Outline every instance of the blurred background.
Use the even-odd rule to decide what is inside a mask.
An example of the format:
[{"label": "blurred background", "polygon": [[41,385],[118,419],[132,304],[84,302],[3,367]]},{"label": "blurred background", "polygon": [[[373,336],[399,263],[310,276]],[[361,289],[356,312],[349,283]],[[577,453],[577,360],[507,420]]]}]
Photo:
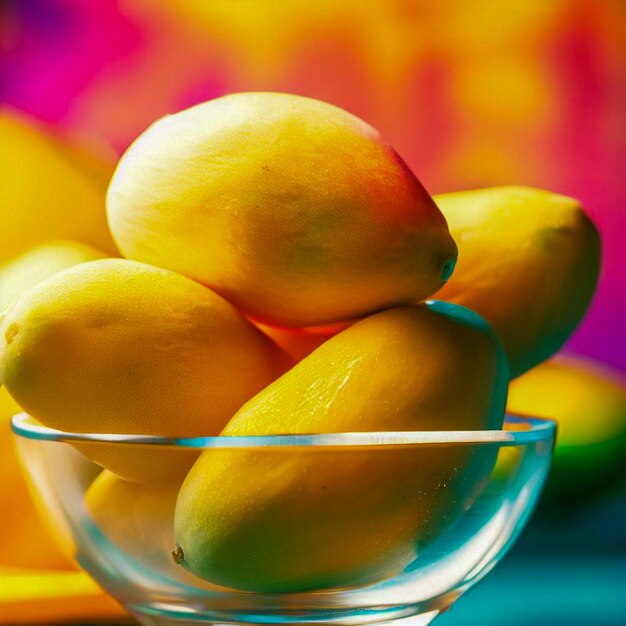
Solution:
[{"label": "blurred background", "polygon": [[[581,199],[602,235],[603,265],[598,292],[588,315],[564,351],[569,355],[605,364],[615,385],[623,387],[626,368],[626,171],[626,2],[615,0],[450,0],[443,2],[412,0],[292,0],[5,0],[0,4],[3,50],[0,81],[3,102],[49,125],[50,129],[114,161],[140,132],[160,116],[229,92],[253,90],[284,91],[315,97],[346,108],[374,125],[394,145],[431,193],[508,184],[532,185]],[[548,494],[523,538],[496,571],[455,605],[440,624],[551,624],[626,624],[626,494],[622,465],[581,497],[562,502]],[[592,391],[578,404],[578,420],[593,433],[595,401]],[[625,459],[626,406],[622,397],[620,420],[614,455]],[[566,381],[552,393],[566,396],[571,392]],[[584,474],[593,470],[583,463],[575,467]]]}]

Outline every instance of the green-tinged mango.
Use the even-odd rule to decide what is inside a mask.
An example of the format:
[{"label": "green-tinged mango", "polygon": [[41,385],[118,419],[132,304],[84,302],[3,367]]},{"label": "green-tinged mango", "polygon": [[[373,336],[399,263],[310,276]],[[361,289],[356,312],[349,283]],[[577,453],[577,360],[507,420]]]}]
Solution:
[{"label": "green-tinged mango", "polygon": [[[206,450],[194,465],[181,488],[176,509],[177,561],[196,575],[217,584],[247,591],[288,592],[370,583],[401,572],[429,542],[441,534],[472,501],[494,462],[488,451],[470,446],[408,447],[372,447]],[[509,373],[504,354],[495,334],[479,316],[461,306],[435,302],[387,310],[360,321],[334,336],[243,406],[223,430],[224,436],[389,431],[498,429],[502,425]]]},{"label": "green-tinged mango", "polygon": [[551,418],[558,421],[557,439],[552,467],[544,495],[544,504],[577,503],[624,479],[626,467],[626,380],[605,366],[580,358],[558,356],[540,365],[511,383],[508,408],[512,412]]}]

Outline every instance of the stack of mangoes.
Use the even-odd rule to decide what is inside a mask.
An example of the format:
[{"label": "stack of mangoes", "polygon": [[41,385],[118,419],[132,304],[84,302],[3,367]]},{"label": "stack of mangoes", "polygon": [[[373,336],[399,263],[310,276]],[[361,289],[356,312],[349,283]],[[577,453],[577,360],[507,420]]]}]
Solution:
[{"label": "stack of mangoes", "polygon": [[[289,94],[247,93],[222,97],[157,121],[137,139],[120,161],[109,186],[106,203],[111,234],[125,259],[111,258],[73,242],[37,247],[4,268],[0,293],[6,293],[0,331],[0,379],[16,403],[45,425],[66,431],[191,436],[388,431],[498,429],[502,425],[509,381],[555,353],[579,323],[592,298],[599,270],[600,242],[594,227],[577,201],[544,191],[512,187],[430,196],[394,149],[369,124],[329,104]],[[402,569],[414,558],[415,546],[434,538],[470,501],[488,468],[483,459],[440,452],[438,459],[415,461],[392,457],[355,463],[344,473],[308,458],[235,451],[229,453],[153,450],[78,444],[80,450],[105,469],[87,494],[88,505],[104,530],[116,531],[115,519],[142,503],[153,520],[160,498],[175,505],[176,560],[196,575],[219,585],[254,591],[294,591],[375,581]],[[399,485],[428,492],[435,481],[448,480],[456,496],[410,507]],[[367,498],[347,497],[367,488]]]}]

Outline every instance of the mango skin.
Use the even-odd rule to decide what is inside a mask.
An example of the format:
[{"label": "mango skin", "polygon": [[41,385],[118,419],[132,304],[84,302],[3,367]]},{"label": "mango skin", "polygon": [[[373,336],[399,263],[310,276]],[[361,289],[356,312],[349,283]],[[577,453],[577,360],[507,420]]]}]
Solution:
[{"label": "mango skin", "polygon": [[76,265],[94,260],[106,258],[106,254],[92,247],[82,243],[73,241],[52,241],[41,244],[30,249],[3,265],[0,269],[0,312],[15,301],[24,291],[63,270]]},{"label": "mango skin", "polygon": [[349,326],[351,322],[343,322],[331,325],[303,328],[274,327],[252,321],[259,330],[260,330],[285,352],[296,362],[300,361],[324,343],[330,338]]},{"label": "mango skin", "polygon": [[56,137],[37,121],[7,106],[0,108],[0,135],[3,139],[0,154],[0,187],[2,191],[0,210],[0,263],[10,259],[36,245],[55,239],[79,240],[111,255],[119,255],[107,226],[105,207],[105,193],[114,167],[107,161],[91,155]]},{"label": "mango skin", "polygon": [[522,187],[498,187],[435,196],[435,201],[447,219],[452,234],[459,248],[459,260],[453,276],[438,294],[437,298],[466,306],[482,315],[495,329],[503,344],[509,360],[512,378],[518,376],[557,352],[580,322],[589,306],[597,284],[600,264],[600,241],[598,233],[577,200],[538,189]]},{"label": "mango skin", "polygon": [[110,471],[104,470],[95,480],[89,488],[85,496],[85,504],[94,524],[105,537],[127,556],[143,566],[153,569],[174,568],[170,555],[171,548],[174,538],[174,510],[180,483],[174,482],[163,484],[145,484],[135,483],[121,479]]},{"label": "mango skin", "polygon": [[394,150],[365,122],[334,106],[308,98],[281,93],[241,93],[215,99],[157,121],[135,141],[118,164],[106,197],[110,227],[123,256],[176,271],[211,287],[251,317],[271,325],[294,327],[322,325],[359,317],[380,309],[424,299],[437,290],[453,270],[457,251],[445,221],[429,195]]},{"label": "mango skin", "polygon": [[597,495],[624,478],[626,467],[626,381],[607,367],[595,362],[581,358],[557,356],[510,383],[508,411],[557,419],[558,431],[552,467],[542,501],[545,506],[575,504]]},{"label": "mango skin", "polygon": [[[289,364],[285,355],[220,296],[184,277],[168,271],[127,260],[107,259],[76,266],[57,274],[25,293],[5,313],[0,328],[0,373],[4,384],[17,403],[44,425],[66,431],[181,436],[217,435],[242,404],[281,374]],[[123,447],[112,444],[82,444],[78,447],[96,462],[133,481],[174,480],[187,472],[196,454]]]},{"label": "mango skin", "polygon": [[[371,583],[399,573],[470,505],[495,462],[490,448],[466,446],[399,448],[205,450],[184,481],[177,501],[175,526],[180,564],[198,576],[216,584],[247,591],[290,592]],[[500,429],[506,401],[509,370],[497,337],[481,318],[465,308],[443,302],[384,311],[358,322],[333,337],[243,406],[227,425],[222,436],[376,431]]]}]

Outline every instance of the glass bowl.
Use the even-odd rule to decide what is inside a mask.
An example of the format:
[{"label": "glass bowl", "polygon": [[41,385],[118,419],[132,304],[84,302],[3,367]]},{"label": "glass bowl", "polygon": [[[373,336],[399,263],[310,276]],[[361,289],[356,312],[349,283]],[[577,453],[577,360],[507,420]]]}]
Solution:
[{"label": "glass bowl", "polygon": [[[62,543],[89,574],[144,625],[217,623],[246,624],[290,623],[363,624],[407,620],[416,625],[428,624],[498,563],[522,529],[537,500],[549,468],[556,427],[550,420],[508,415],[501,431],[395,432],[190,438],[182,439],[147,436],[79,434],[46,429],[24,413],[12,418],[20,456],[35,492]],[[182,556],[174,538],[174,509],[179,485],[140,485],[120,480],[118,494],[100,501],[88,491],[103,470],[73,447],[85,446],[115,446],[133,456],[155,452],[214,455],[216,459],[245,459],[255,480],[266,480],[260,468],[271,468],[275,486],[289,474],[290,485],[278,505],[269,503],[265,513],[275,530],[271,536],[259,531],[258,546],[234,548],[233,562],[225,565],[248,581],[237,590],[198,577],[179,565]],[[257,560],[262,552],[277,569],[264,570]],[[326,578],[319,576],[320,567],[328,574],[328,561],[341,564]],[[278,570],[291,572],[292,580],[279,577]],[[253,477],[243,474],[235,482],[244,484]],[[352,569],[343,567],[346,561],[357,565]]]}]

